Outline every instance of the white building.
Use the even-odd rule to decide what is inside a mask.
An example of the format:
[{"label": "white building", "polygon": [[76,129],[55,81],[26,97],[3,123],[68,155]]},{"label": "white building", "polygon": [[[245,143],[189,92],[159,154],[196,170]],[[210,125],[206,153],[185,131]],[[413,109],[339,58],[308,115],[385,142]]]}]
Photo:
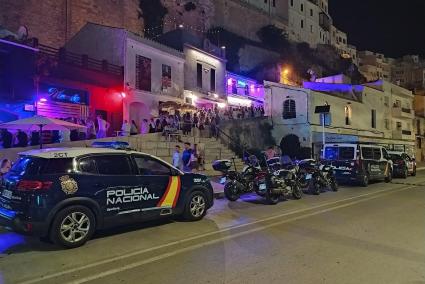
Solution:
[{"label": "white building", "polygon": [[383,54],[370,51],[359,51],[357,53],[360,73],[369,81],[381,80],[392,81],[392,67],[394,59],[390,58],[386,58]]},{"label": "white building", "polygon": [[[415,141],[412,125],[413,119],[412,113],[408,113],[407,108],[412,105],[413,97],[408,91],[392,84],[380,81],[372,85],[359,85],[320,83],[304,82],[304,89],[265,81],[265,107],[266,115],[270,116],[273,122],[274,130],[274,136],[277,140],[291,134],[297,135],[303,147],[311,147],[315,155],[319,154],[322,144],[322,117],[314,112],[316,106],[330,105],[330,114],[325,117],[326,143],[339,142],[372,142],[386,145],[390,148],[401,149],[414,153]],[[393,107],[394,102],[400,103],[401,107]]]},{"label": "white building", "polygon": [[135,120],[139,126],[142,119],[146,119],[158,115],[160,102],[170,101],[183,102],[184,80],[184,71],[185,61],[183,53],[168,47],[141,37],[121,28],[114,28],[96,24],[88,23],[66,44],[67,49],[76,52],[82,53],[94,58],[104,58],[110,62],[124,67],[124,82],[125,98],[123,98],[123,118],[127,120]]}]

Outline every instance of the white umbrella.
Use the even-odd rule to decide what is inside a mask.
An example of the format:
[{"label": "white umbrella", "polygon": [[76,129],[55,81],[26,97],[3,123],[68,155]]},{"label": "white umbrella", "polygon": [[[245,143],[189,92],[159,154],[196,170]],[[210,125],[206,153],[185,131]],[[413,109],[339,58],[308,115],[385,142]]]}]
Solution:
[{"label": "white umbrella", "polygon": [[44,130],[56,130],[60,131],[76,129],[83,129],[87,127],[80,125],[57,119],[50,118],[42,116],[37,115],[32,117],[8,122],[6,123],[0,124],[0,129],[8,129],[32,131],[40,131],[40,148],[42,148],[41,132]]}]

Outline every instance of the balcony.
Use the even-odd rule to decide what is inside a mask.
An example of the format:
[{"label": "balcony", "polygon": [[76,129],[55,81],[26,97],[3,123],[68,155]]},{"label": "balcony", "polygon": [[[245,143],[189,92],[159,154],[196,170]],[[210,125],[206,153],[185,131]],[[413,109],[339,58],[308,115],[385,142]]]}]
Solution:
[{"label": "balcony", "polygon": [[401,106],[393,106],[392,111],[392,116],[398,118],[414,119],[414,113],[412,109],[400,107]]}]

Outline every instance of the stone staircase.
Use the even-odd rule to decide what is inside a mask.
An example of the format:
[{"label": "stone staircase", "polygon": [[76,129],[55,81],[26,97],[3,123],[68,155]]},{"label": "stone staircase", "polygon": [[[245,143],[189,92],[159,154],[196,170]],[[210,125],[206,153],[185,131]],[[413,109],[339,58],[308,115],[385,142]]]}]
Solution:
[{"label": "stone staircase", "polygon": [[177,144],[183,149],[184,147],[184,142],[189,142],[193,145],[195,143],[204,145],[206,154],[205,161],[205,169],[207,170],[200,172],[209,176],[216,176],[221,174],[213,169],[212,164],[215,160],[222,159],[230,159],[234,156],[237,170],[241,170],[243,168],[244,164],[242,160],[236,156],[236,154],[218,140],[214,138],[204,138],[182,137],[182,142],[168,141],[162,136],[158,134],[150,134],[140,137],[143,139],[134,139],[133,137],[127,138],[131,147],[139,151],[156,156],[168,162],[172,162],[172,155]]}]

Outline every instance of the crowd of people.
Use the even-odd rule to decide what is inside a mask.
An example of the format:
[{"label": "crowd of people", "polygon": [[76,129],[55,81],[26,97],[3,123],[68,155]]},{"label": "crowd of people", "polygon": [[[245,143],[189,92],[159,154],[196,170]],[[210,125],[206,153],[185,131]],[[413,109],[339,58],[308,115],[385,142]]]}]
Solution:
[{"label": "crowd of people", "polygon": [[[117,131],[121,136],[125,136],[161,132],[166,138],[173,134],[180,142],[180,132],[184,136],[207,137],[217,137],[219,124],[224,120],[240,119],[258,117],[264,116],[264,109],[262,106],[258,107],[236,107],[218,108],[217,106],[213,108],[202,108],[181,114],[178,110],[174,114],[164,113],[155,118],[147,119],[143,119],[139,125],[135,120],[127,121],[125,119],[119,132]],[[107,137],[110,132],[111,124],[99,114],[95,119],[91,118],[84,119],[74,118],[59,118],[59,119],[86,127],[79,130],[43,131],[40,136],[40,131],[26,131],[23,129],[15,131],[4,129],[0,129],[0,148],[22,147],[39,145],[41,143],[46,144],[59,143],[82,140],[87,140]]]},{"label": "crowd of people", "polygon": [[205,171],[205,148],[203,144],[194,144],[192,149],[191,143],[185,142],[183,152],[181,151],[181,147],[178,145],[175,146],[175,150],[172,157],[172,162],[173,166],[185,172],[200,171]]}]

